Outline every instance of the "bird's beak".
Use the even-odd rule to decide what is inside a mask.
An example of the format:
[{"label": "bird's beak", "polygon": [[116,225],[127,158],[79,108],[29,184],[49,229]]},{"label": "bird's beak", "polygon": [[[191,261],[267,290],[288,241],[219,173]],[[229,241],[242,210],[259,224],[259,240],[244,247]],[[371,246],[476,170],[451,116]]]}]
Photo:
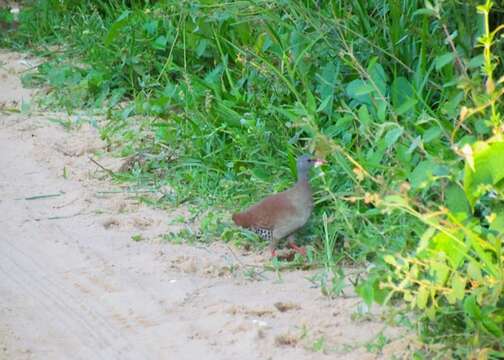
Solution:
[{"label": "bird's beak", "polygon": [[323,159],[317,159],[319,158],[315,159],[314,165],[315,167],[319,167],[327,162],[327,161]]}]

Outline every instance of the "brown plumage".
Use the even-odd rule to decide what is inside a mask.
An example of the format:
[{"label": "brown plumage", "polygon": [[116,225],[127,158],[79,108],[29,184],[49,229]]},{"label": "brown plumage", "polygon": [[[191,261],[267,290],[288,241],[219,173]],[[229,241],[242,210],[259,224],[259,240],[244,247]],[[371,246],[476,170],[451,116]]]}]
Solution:
[{"label": "brown plumage", "polygon": [[313,207],[313,201],[312,194],[308,178],[308,172],[313,165],[317,165],[323,162],[304,155],[297,159],[298,181],[294,186],[283,192],[269,196],[242,212],[233,214],[232,219],[237,225],[251,230],[270,242],[270,248],[273,253],[280,239],[288,237],[289,245],[298,250],[294,243],[293,233],[303,226],[308,220],[311,214]]}]

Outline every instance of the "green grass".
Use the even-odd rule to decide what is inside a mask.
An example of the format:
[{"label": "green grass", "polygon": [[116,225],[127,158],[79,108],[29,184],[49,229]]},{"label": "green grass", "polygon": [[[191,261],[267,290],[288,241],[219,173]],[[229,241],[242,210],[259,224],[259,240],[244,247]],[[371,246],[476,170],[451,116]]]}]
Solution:
[{"label": "green grass", "polygon": [[[178,242],[182,236],[205,242],[219,238],[255,248],[265,246],[252,235],[230,227],[229,213],[252,203],[268,193],[283,190],[295,181],[295,158],[303,152],[313,152],[330,160],[328,165],[312,173],[317,207],[300,240],[313,246],[311,261],[326,271],[318,280],[327,295],[336,296],[342,291],[341,263],[374,264],[366,280],[357,283],[357,292],[368,302],[398,301],[398,294],[420,308],[421,334],[426,344],[440,343],[460,358],[489,349],[490,357],[503,351],[502,341],[490,322],[502,327],[502,287],[488,285],[488,293],[478,293],[477,305],[471,306],[475,289],[468,286],[458,299],[432,288],[430,300],[425,300],[427,284],[433,276],[428,267],[448,265],[448,277],[439,284],[450,290],[480,264],[483,278],[502,279],[495,269],[501,262],[499,227],[503,195],[498,181],[488,185],[473,170],[473,187],[468,186],[470,166],[461,151],[464,145],[487,140],[500,131],[502,106],[500,102],[502,66],[496,59],[502,56],[498,35],[485,39],[486,25],[495,30],[502,20],[502,6],[494,5],[488,19],[476,10],[482,2],[381,0],[283,1],[255,0],[224,3],[210,0],[193,1],[130,2],[42,0],[21,11],[18,30],[0,34],[0,44],[17,49],[29,49],[48,60],[25,78],[25,84],[50,86],[51,92],[39,101],[39,107],[57,107],[71,113],[82,107],[106,114],[108,121],[101,134],[118,155],[139,158],[126,174],[115,176],[118,181],[129,181],[141,188],[162,189],[168,184],[173,190],[152,205],[164,207],[186,203],[197,210],[194,217],[212,208],[203,218],[199,234],[170,234],[167,239]],[[457,252],[441,244],[468,243],[463,262],[431,261],[443,251],[446,256]],[[415,261],[425,262],[425,270],[411,270]],[[463,106],[470,108],[468,120],[460,116]],[[485,195],[490,186],[497,195],[493,199]],[[0,12],[0,20],[12,21],[6,12]],[[484,168],[500,181],[498,170]],[[467,200],[475,200],[474,209],[468,210]],[[428,243],[429,256],[421,254]],[[499,219],[491,224],[484,216]],[[465,341],[477,334],[477,342]],[[432,356],[427,345],[425,358]],[[285,265],[274,263],[275,270]],[[478,242],[486,245],[480,252]]]}]

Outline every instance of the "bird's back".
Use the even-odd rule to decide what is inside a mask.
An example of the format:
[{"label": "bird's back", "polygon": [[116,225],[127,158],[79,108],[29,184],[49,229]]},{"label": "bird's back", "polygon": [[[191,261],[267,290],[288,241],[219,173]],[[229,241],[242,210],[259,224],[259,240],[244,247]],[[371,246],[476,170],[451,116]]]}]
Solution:
[{"label": "bird's back", "polygon": [[256,229],[263,229],[272,231],[272,237],[279,239],[288,235],[304,225],[310,216],[313,206],[311,190],[307,182],[298,182],[295,186],[283,192],[268,197],[243,212],[239,213],[233,214],[232,219],[236,224],[245,228]]}]

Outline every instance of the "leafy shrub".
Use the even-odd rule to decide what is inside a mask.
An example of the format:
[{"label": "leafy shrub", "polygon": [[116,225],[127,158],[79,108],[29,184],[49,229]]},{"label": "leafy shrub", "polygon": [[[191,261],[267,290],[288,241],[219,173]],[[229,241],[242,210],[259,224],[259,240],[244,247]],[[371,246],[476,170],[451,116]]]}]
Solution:
[{"label": "leafy shrub", "polygon": [[[423,332],[430,339],[435,341],[441,336],[448,338],[450,343],[466,343],[473,351],[472,358],[502,357],[504,346],[504,256],[502,250],[502,241],[504,234],[503,182],[504,176],[503,166],[504,148],[503,128],[498,103],[504,91],[502,85],[504,77],[492,84],[496,62],[492,56],[491,47],[503,25],[490,32],[489,15],[492,3],[488,1],[477,8],[485,19],[485,32],[478,40],[484,50],[482,72],[486,79],[485,90],[476,89],[478,94],[487,93],[474,99],[475,105],[470,108],[462,107],[458,122],[453,131],[452,139],[461,123],[469,120],[478,121],[476,114],[487,120],[485,125],[492,129],[492,135],[485,139],[463,139],[454,145],[465,165],[448,185],[445,194],[445,205],[432,212],[427,212],[403,197],[393,196],[384,199],[382,206],[387,209],[396,208],[411,214],[428,225],[414,253],[406,255],[386,255],[384,259],[394,270],[383,285],[391,291],[389,297],[398,292],[412,307],[425,311],[426,316],[423,321]],[[464,347],[454,351],[459,357],[466,357],[468,350]]]}]

